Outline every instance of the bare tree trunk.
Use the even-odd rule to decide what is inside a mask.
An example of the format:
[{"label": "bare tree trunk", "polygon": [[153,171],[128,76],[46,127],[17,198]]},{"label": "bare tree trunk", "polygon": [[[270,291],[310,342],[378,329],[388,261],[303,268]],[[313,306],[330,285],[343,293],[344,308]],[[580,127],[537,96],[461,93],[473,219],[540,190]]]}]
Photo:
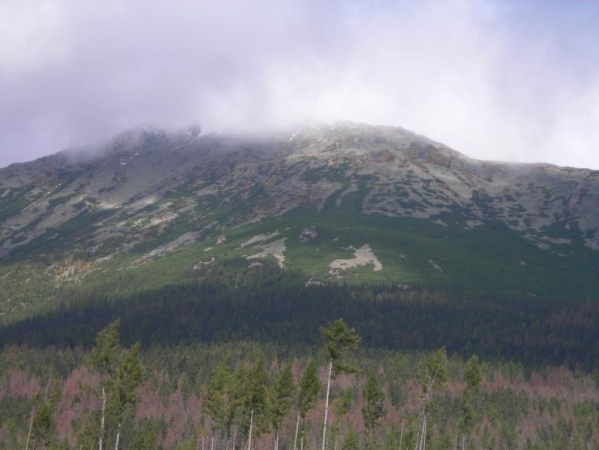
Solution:
[{"label": "bare tree trunk", "polygon": [[400,437],[399,450],[402,450],[403,437],[404,431],[404,424],[402,420],[402,427]]},{"label": "bare tree trunk", "polygon": [[37,438],[34,438],[33,445],[33,450],[37,449],[36,448]]},{"label": "bare tree trunk", "polygon": [[104,386],[102,386],[102,401],[101,416],[100,433],[98,446],[98,450],[103,450],[103,440],[105,425],[105,411],[107,399],[106,391]]},{"label": "bare tree trunk", "polygon": [[325,410],[323,430],[322,446],[322,450],[326,450],[326,441],[327,421],[328,415],[329,399],[332,370],[333,361],[331,358],[329,365],[328,377],[327,386],[325,406]]},{"label": "bare tree trunk", "polygon": [[420,417],[420,424],[416,442],[417,442],[417,450],[425,450],[426,439],[427,417],[427,406],[429,402],[430,398],[432,394],[432,389],[437,375],[437,371],[436,371],[430,375],[426,387],[425,393],[425,397],[423,402],[423,406]]},{"label": "bare tree trunk", "polygon": [[297,443],[299,428],[300,417],[300,413],[298,411],[296,426],[293,450],[297,450]]},{"label": "bare tree trunk", "polygon": [[119,448],[120,437],[121,431],[121,424],[119,421],[118,425],[116,439],[115,446],[115,450],[118,450]]},{"label": "bare tree trunk", "polygon": [[426,444],[427,430],[428,420],[428,416],[426,416],[425,419],[424,427],[423,440],[422,450],[426,450]]},{"label": "bare tree trunk", "polygon": [[423,430],[424,420],[424,409],[423,407],[423,412],[421,412],[421,416],[418,428],[416,439],[416,445],[415,449],[418,450],[422,450],[421,447],[421,443]]},{"label": "bare tree trunk", "polygon": [[278,450],[279,444],[279,429],[277,428],[275,432],[275,437],[274,450]]},{"label": "bare tree trunk", "polygon": [[211,450],[214,450],[214,436],[212,436],[211,443]]},{"label": "bare tree trunk", "polygon": [[32,412],[31,415],[30,424],[26,441],[26,446],[25,450],[28,450],[29,443],[32,431],[35,412]]},{"label": "bare tree trunk", "polygon": [[236,441],[236,437],[237,429],[235,426],[233,436],[233,440],[232,449],[235,450]]},{"label": "bare tree trunk", "polygon": [[247,450],[251,450],[252,429],[253,425],[253,415],[254,411],[253,410],[251,411],[250,424],[248,440],[248,445]]},{"label": "bare tree trunk", "polygon": [[417,434],[416,449],[418,450],[425,450],[426,443],[427,425],[427,418],[426,414],[424,414],[421,420],[419,427],[418,436]]}]

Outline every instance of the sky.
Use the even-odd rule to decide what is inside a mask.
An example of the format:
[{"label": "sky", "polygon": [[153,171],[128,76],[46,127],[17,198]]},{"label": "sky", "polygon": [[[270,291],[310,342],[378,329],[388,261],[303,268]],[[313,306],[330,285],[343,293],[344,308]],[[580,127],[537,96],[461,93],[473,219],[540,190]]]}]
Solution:
[{"label": "sky", "polygon": [[176,127],[199,121],[205,132],[225,130],[257,130],[291,126],[302,122],[346,120],[403,127],[443,143],[473,158],[520,162],[547,162],[559,165],[599,169],[599,0],[223,0],[219,1],[183,0],[0,0],[0,167],[41,157],[64,149],[98,143],[139,124],[150,123]]}]

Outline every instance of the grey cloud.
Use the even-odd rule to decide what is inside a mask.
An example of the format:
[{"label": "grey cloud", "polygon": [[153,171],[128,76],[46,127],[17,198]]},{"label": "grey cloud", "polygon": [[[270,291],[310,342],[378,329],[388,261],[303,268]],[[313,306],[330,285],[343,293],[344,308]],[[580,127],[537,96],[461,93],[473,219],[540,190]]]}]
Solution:
[{"label": "grey cloud", "polygon": [[11,40],[10,50],[0,50],[0,166],[49,154],[67,147],[98,142],[144,121],[179,126],[199,119],[205,130],[278,126],[305,120],[354,120],[403,126],[447,144],[473,157],[525,161],[550,161],[558,164],[599,168],[597,122],[599,115],[599,33],[594,25],[599,8],[586,2],[521,2],[456,0],[323,2],[314,0],[201,2],[192,0],[107,2],[55,0],[28,1],[0,3],[0,41]]}]

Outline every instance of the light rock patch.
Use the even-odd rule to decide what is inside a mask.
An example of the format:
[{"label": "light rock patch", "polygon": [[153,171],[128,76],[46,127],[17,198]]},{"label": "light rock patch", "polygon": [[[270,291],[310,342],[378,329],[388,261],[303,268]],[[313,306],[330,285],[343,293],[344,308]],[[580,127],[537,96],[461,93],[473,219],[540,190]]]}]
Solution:
[{"label": "light rock patch", "polygon": [[265,233],[254,236],[241,244],[239,248],[244,248],[251,245],[258,243],[267,241],[279,235],[281,233],[277,230],[271,233]]},{"label": "light rock patch", "polygon": [[131,263],[127,268],[133,268],[149,262],[153,259],[163,256],[181,247],[192,244],[197,241],[199,237],[199,233],[188,232],[178,237],[178,238],[171,242],[158,247],[145,254]]},{"label": "light rock patch", "polygon": [[285,257],[284,253],[286,249],[286,245],[285,244],[286,238],[282,238],[267,244],[256,246],[257,248],[261,248],[260,252],[254,255],[246,256],[246,259],[250,259],[263,258],[268,256],[272,256],[276,258],[280,268],[284,268]]},{"label": "light rock patch", "polygon": [[370,264],[374,264],[374,271],[382,270],[383,266],[373,252],[369,244],[366,244],[357,249],[352,246],[348,248],[354,251],[355,258],[351,259],[337,259],[330,263],[331,273],[333,273],[337,270],[344,270],[360,266],[364,266]]},{"label": "light rock patch", "polygon": [[316,238],[318,235],[316,228],[316,227],[312,226],[307,228],[306,228],[302,231],[298,237],[299,242],[302,243],[306,243],[312,239]]},{"label": "light rock patch", "polygon": [[442,273],[444,273],[444,272],[443,268],[438,265],[432,260],[429,259],[429,263],[437,270]]}]

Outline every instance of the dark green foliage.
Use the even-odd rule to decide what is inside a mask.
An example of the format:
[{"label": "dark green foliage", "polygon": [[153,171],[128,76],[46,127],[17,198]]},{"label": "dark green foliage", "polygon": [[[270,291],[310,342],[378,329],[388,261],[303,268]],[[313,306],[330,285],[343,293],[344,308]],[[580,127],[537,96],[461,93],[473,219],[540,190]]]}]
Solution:
[{"label": "dark green foliage", "polygon": [[240,395],[237,390],[236,379],[227,366],[221,363],[215,366],[213,374],[209,382],[206,387],[204,409],[210,416],[214,424],[215,429],[223,431],[229,440],[231,433],[231,428],[235,421],[237,410],[240,405]]},{"label": "dark green foliage", "polygon": [[315,361],[311,359],[300,380],[298,402],[298,408],[302,418],[305,418],[307,412],[315,407],[321,388],[321,383],[318,377],[317,367]]},{"label": "dark green foliage", "polygon": [[425,386],[430,384],[431,388],[436,383],[441,384],[447,381],[449,375],[448,370],[448,362],[446,348],[442,347],[431,354],[427,360],[426,365],[426,371],[424,379],[426,381],[422,384]]},{"label": "dark green foliage", "polygon": [[155,420],[144,420],[138,425],[136,434],[131,441],[131,450],[157,450],[161,448],[157,443],[158,436],[165,431],[165,425],[163,421]]},{"label": "dark green foliage", "polygon": [[465,368],[464,375],[466,382],[466,387],[462,396],[461,403],[461,412],[459,424],[459,428],[462,435],[462,450],[465,450],[466,441],[469,437],[477,420],[477,416],[475,408],[476,400],[480,393],[482,381],[482,371],[478,361],[478,355],[473,355],[467,362]]},{"label": "dark green foliage", "polygon": [[510,360],[534,366],[550,363],[580,366],[588,370],[599,367],[599,327],[588,327],[589,323],[599,322],[599,303],[563,300],[559,302],[536,297],[479,297],[453,292],[425,291],[414,289],[407,292],[396,286],[297,286],[256,288],[250,291],[232,291],[220,285],[203,284],[174,286],[138,295],[122,297],[109,301],[101,297],[92,297],[83,302],[72,301],[57,311],[0,328],[0,345],[19,343],[40,347],[52,345],[62,348],[79,346],[92,347],[101,325],[121,316],[123,342],[128,346],[140,340],[148,345],[211,343],[245,340],[319,346],[319,327],[338,317],[343,317],[354,325],[368,347],[402,350],[430,350],[444,346],[452,353],[458,353],[466,358],[475,353],[486,361]]},{"label": "dark green foliage", "polygon": [[129,406],[134,405],[137,399],[136,392],[136,388],[141,384],[143,377],[143,372],[140,354],[141,344],[138,342],[131,347],[131,349],[125,351],[116,373],[115,387],[119,402],[120,409],[119,413],[122,414],[125,409]]},{"label": "dark green foliage", "polygon": [[368,374],[362,393],[365,405],[362,409],[362,414],[366,431],[368,437],[369,443],[376,424],[379,419],[386,414],[384,404],[385,396],[378,377],[374,372]]},{"label": "dark green foliage", "polygon": [[279,430],[284,418],[289,412],[296,392],[296,388],[290,365],[286,365],[284,369],[276,376],[273,387],[271,389],[270,401],[272,425],[275,430]]},{"label": "dark green foliage", "polygon": [[48,445],[51,431],[54,426],[53,413],[53,406],[48,402],[44,402],[35,414],[32,425],[32,435],[33,439],[37,440],[40,444],[45,446]]},{"label": "dark green foliage", "polygon": [[242,401],[242,411],[241,416],[243,429],[246,434],[249,430],[250,422],[253,422],[255,429],[254,433],[258,436],[268,430],[271,422],[269,415],[268,393],[269,379],[266,367],[266,362],[264,358],[260,358],[256,364],[247,372],[247,376],[240,380],[241,384],[240,392],[244,397]]},{"label": "dark green foliage", "polygon": [[467,385],[467,389],[474,391],[479,391],[481,386],[482,380],[482,371],[478,359],[478,355],[473,355],[468,361],[465,368],[465,377]]},{"label": "dark green foliage", "polygon": [[354,369],[344,363],[342,359],[348,351],[356,349],[361,339],[354,328],[349,328],[343,319],[338,319],[330,323],[328,327],[321,328],[321,333],[326,342],[325,348],[328,359],[332,361],[333,367],[333,373],[336,374],[343,372],[353,371]]},{"label": "dark green foliage", "polygon": [[101,375],[110,377],[114,375],[118,367],[121,350],[119,330],[121,321],[120,319],[115,319],[97,334],[96,339],[96,343],[90,354],[90,363],[92,367],[98,371]]},{"label": "dark green foliage", "polygon": [[353,428],[350,428],[343,441],[341,445],[341,450],[361,450],[362,448],[360,445],[359,436]]},{"label": "dark green foliage", "polygon": [[[84,430],[84,435],[93,436],[91,440],[110,438],[116,440],[116,435],[120,439],[122,423],[133,413],[132,408],[135,404],[137,399],[136,389],[142,382],[142,368],[140,351],[141,345],[137,343],[127,350],[121,347],[119,330],[120,326],[120,319],[116,319],[99,332],[96,337],[96,344],[90,352],[89,363],[101,376],[100,389],[97,394],[103,406],[99,409],[100,419],[96,419],[96,423],[88,421]],[[97,421],[106,423],[104,429],[97,427]]]}]

